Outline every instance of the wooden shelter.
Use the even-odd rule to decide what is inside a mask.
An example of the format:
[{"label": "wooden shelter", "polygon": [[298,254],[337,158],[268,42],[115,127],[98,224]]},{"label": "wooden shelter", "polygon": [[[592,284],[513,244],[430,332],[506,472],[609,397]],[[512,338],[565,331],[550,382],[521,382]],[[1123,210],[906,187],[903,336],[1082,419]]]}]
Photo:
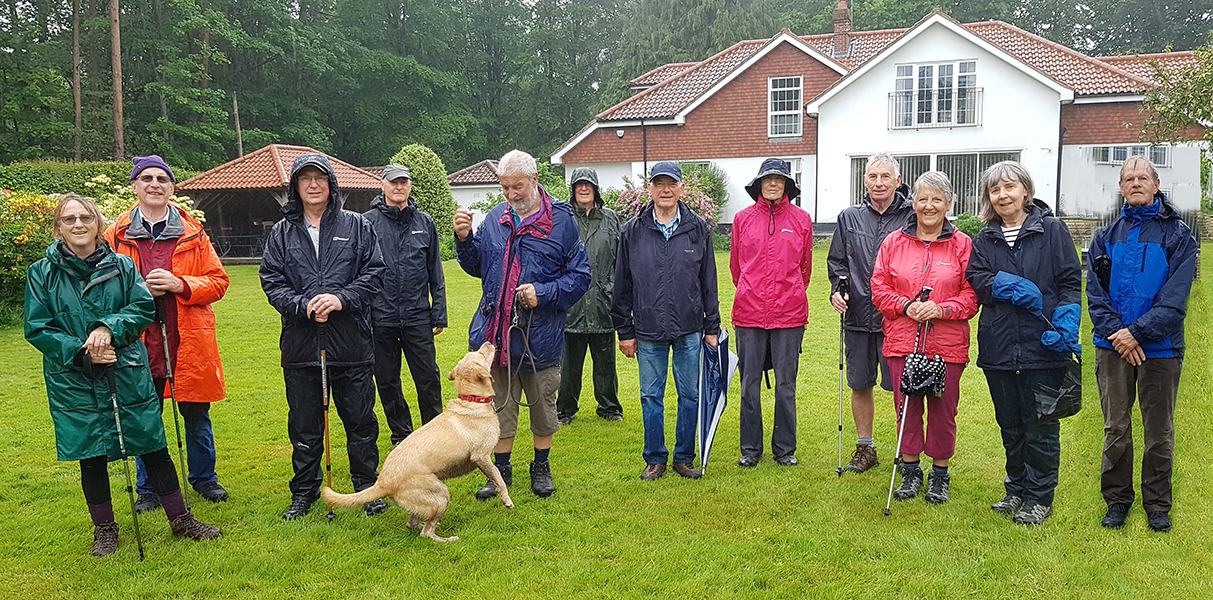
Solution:
[{"label": "wooden shelter", "polygon": [[[177,184],[178,193],[190,197],[206,215],[205,227],[222,257],[260,257],[265,237],[273,224],[282,218],[281,207],[287,203],[290,171],[294,160],[301,155],[319,152],[309,147],[272,144]],[[329,155],[338,182],[344,209],[360,212],[368,211],[371,200],[381,191],[381,178]]]}]

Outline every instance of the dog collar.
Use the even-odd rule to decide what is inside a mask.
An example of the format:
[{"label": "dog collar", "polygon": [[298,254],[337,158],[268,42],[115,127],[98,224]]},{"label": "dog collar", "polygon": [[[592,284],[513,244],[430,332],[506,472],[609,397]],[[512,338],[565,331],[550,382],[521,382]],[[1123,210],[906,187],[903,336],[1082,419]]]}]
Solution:
[{"label": "dog collar", "polygon": [[476,403],[491,403],[495,397],[489,396],[458,395],[458,399]]}]

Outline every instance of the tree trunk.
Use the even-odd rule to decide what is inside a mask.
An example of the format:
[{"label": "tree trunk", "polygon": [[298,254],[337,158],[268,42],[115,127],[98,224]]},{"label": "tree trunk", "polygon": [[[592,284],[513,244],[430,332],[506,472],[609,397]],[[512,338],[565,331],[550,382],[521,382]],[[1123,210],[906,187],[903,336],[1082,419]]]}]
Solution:
[{"label": "tree trunk", "polygon": [[81,158],[82,112],[81,85],[80,27],[80,0],[73,0],[72,7],[73,29],[73,79],[72,83],[74,104],[74,161],[80,162]]},{"label": "tree trunk", "polygon": [[111,40],[112,47],[111,56],[113,79],[113,102],[114,122],[115,160],[124,160],[125,154],[123,128],[123,101],[121,59],[121,48],[119,18],[119,0],[110,0]]}]

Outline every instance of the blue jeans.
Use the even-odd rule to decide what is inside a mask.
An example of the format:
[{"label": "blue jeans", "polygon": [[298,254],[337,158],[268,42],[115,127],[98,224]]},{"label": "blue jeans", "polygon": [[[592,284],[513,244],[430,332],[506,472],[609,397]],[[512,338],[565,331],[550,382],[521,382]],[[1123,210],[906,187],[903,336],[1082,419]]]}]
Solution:
[{"label": "blue jeans", "polygon": [[[217,483],[216,464],[216,453],[214,443],[212,424],[209,414],[210,403],[179,402],[178,406],[181,413],[185,446],[187,455],[189,484],[197,489],[204,484]],[[136,457],[137,475],[136,489],[139,494],[149,494],[154,493],[147,479],[147,473],[141,458]],[[175,432],[166,431],[170,448],[175,444]],[[176,459],[176,453],[170,450],[170,454]]]},{"label": "blue jeans", "polygon": [[693,333],[671,341],[654,342],[639,340],[637,352],[644,433],[644,445],[643,458],[647,464],[666,464],[669,455],[665,442],[664,417],[664,401],[670,353],[673,349],[673,374],[678,397],[678,404],[675,434],[676,439],[674,463],[692,463],[695,457],[695,438],[699,390],[699,373],[701,333]]}]

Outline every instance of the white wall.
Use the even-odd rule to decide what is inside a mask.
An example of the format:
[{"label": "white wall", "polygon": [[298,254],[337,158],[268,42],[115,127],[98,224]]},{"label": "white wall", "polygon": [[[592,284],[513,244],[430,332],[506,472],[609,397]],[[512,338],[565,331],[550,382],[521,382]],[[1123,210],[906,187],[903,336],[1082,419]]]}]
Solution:
[{"label": "white wall", "polygon": [[[851,158],[883,151],[897,155],[968,153],[982,151],[1019,151],[1023,162],[1035,180],[1036,196],[1054,205],[1056,196],[1057,151],[1060,122],[1060,93],[940,24],[932,24],[904,46],[873,64],[873,69],[821,105],[818,122],[819,194],[817,221],[831,222],[850,202]],[[961,60],[977,61],[977,86],[984,89],[982,125],[975,127],[893,130],[888,129],[889,94],[895,90],[896,65]]]},{"label": "white wall", "polygon": [[[726,173],[729,199],[718,222],[724,224],[732,223],[734,214],[751,205],[753,201],[744,190],[744,186],[756,175],[762,163],[768,156],[751,157],[699,159],[683,159],[687,161],[714,163]],[[566,164],[566,181],[576,167],[591,167],[597,171],[601,189],[623,189],[625,185],[623,179],[626,175],[635,184],[644,184],[644,162],[622,162],[620,163]],[[784,159],[800,158],[802,162],[801,188],[802,192],[801,207],[813,214],[816,183],[816,155],[775,155]],[[657,161],[649,161],[649,168]]]},{"label": "white wall", "polygon": [[[1117,197],[1120,165],[1097,164],[1091,157],[1093,145],[1066,145],[1062,151],[1062,191],[1060,205],[1065,214],[1075,216],[1104,216],[1119,209]],[[1168,199],[1180,210],[1198,210],[1200,205],[1200,149],[1196,144],[1172,144],[1170,167],[1158,167],[1162,190],[1168,191]]]},{"label": "white wall", "polygon": [[[473,204],[484,201],[489,193],[501,194],[500,186],[495,184],[487,184],[485,185],[452,185],[451,190],[455,201],[459,207],[471,210]],[[476,210],[473,214],[473,228],[478,227],[484,216],[483,211]]]}]

